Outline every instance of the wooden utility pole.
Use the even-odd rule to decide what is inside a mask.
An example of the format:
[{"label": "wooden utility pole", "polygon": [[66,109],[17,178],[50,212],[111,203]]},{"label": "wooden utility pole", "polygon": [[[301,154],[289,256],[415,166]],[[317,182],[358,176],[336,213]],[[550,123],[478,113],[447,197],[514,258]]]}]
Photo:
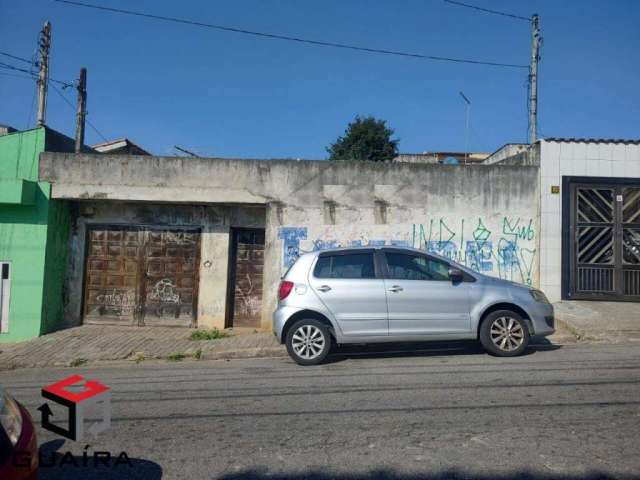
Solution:
[{"label": "wooden utility pole", "polygon": [[75,153],[81,153],[84,144],[85,132],[86,104],[87,97],[86,84],[86,68],[82,67],[80,71],[80,75],[77,88],[78,92],[77,103],[77,111],[75,145]]},{"label": "wooden utility pole", "polygon": [[51,23],[47,20],[40,34],[39,43],[39,52],[40,56],[39,65],[39,76],[37,81],[38,91],[38,100],[37,125],[39,128],[45,124],[46,116],[46,107],[48,80],[49,54],[51,43]]},{"label": "wooden utility pole", "polygon": [[529,105],[528,131],[529,143],[532,144],[536,142],[537,138],[538,94],[538,63],[540,59],[539,53],[541,42],[539,19],[539,15],[535,14],[531,17],[532,31],[532,43],[531,60],[529,80],[529,97],[528,101]]}]

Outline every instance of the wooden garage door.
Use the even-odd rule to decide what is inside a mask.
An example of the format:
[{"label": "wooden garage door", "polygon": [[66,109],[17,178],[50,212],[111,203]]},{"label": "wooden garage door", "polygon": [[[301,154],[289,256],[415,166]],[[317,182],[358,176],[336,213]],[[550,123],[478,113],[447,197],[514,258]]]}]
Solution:
[{"label": "wooden garage door", "polygon": [[174,325],[195,326],[196,314],[197,272],[200,233],[195,231],[175,230],[153,230],[148,232],[145,248],[145,284],[143,292],[143,320],[146,325]]},{"label": "wooden garage door", "polygon": [[84,319],[86,323],[146,325],[195,326],[197,299],[197,267],[199,263],[199,251],[200,235],[198,230],[119,226],[101,226],[91,228],[88,232],[85,285],[85,296]]}]

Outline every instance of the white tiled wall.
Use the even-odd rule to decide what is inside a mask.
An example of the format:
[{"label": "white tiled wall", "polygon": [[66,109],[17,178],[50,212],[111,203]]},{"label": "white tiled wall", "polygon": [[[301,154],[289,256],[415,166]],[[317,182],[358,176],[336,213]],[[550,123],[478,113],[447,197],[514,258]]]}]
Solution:
[{"label": "white tiled wall", "polygon": [[562,186],[562,176],[586,176],[640,178],[640,145],[617,143],[556,142],[542,140],[540,147],[541,198],[540,267],[540,286],[552,302],[561,299],[561,229],[562,217],[561,212],[562,194],[551,194],[551,185]]}]

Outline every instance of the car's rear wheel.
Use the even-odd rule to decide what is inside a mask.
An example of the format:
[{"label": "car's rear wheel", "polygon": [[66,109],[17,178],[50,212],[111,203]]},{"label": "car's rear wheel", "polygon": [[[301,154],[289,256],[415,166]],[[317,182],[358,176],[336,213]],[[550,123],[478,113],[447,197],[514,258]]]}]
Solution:
[{"label": "car's rear wheel", "polygon": [[530,339],[528,328],[524,320],[518,313],[507,310],[500,310],[491,313],[485,318],[481,326],[480,333],[480,341],[485,349],[490,353],[499,356],[508,357],[521,355],[527,347]]},{"label": "car's rear wheel", "polygon": [[289,330],[286,337],[286,345],[288,353],[295,362],[301,365],[316,365],[320,363],[325,359],[329,352],[331,347],[331,336],[326,325],[319,321],[314,319],[303,319],[296,322]]}]

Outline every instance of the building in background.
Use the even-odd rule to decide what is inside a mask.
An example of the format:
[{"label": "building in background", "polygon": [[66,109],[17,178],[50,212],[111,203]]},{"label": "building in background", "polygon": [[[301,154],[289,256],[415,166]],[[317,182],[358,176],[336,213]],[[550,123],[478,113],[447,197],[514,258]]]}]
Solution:
[{"label": "building in background", "polygon": [[150,155],[151,154],[127,138],[121,138],[94,145],[92,147],[97,153],[112,154],[146,155]]},{"label": "building in background", "polygon": [[419,163],[434,164],[446,164],[450,165],[465,164],[476,164],[484,162],[490,155],[486,153],[472,152],[424,152],[420,153],[401,153],[392,160],[394,162]]}]

